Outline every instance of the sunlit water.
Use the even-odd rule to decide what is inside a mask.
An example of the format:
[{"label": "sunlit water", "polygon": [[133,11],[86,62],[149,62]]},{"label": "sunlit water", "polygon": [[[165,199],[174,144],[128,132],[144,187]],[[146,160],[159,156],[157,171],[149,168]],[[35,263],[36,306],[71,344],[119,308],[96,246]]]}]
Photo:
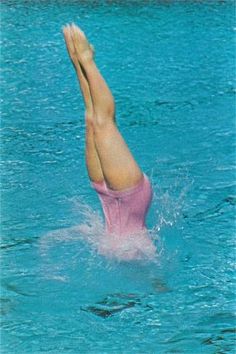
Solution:
[{"label": "sunlit water", "polygon": [[[2,3],[2,61],[1,65],[2,87],[2,212],[2,353],[113,353],[117,354],[156,353],[233,353],[235,336],[234,297],[235,177],[235,126],[234,37],[235,33],[233,1],[101,1],[4,1]],[[113,91],[116,101],[119,126],[137,160],[152,181],[155,195],[148,219],[148,229],[157,249],[155,258],[126,262],[99,254],[97,245],[103,232],[102,215],[97,195],[90,187],[84,161],[84,130],[83,105],[74,73],[66,52],[60,27],[71,20],[81,25],[96,48],[96,60]]]}]

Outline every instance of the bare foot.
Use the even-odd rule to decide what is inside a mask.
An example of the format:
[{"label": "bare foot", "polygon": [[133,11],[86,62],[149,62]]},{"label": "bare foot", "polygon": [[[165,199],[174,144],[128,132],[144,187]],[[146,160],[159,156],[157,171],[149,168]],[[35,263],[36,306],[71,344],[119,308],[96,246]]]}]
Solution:
[{"label": "bare foot", "polygon": [[[80,86],[84,100],[86,108],[86,115],[85,113],[86,122],[91,124],[93,121],[93,116],[94,114],[93,110],[93,106],[90,92],[87,80],[84,73],[82,69],[82,65],[80,64],[80,60],[89,60],[86,58],[93,58],[93,51],[86,39],[86,37],[84,36],[85,39],[79,40],[81,35],[77,33],[77,27],[74,25],[68,25],[63,27],[63,31],[68,53],[76,71],[80,84]],[[88,53],[91,52],[92,56]],[[79,55],[81,51],[82,55]]]},{"label": "bare foot", "polygon": [[63,27],[63,32],[66,45],[68,53],[73,64],[76,70],[78,68],[79,64],[78,58],[77,57],[75,48],[74,43],[72,36],[71,27],[68,25]]},{"label": "bare foot", "polygon": [[70,27],[71,35],[76,53],[77,57],[77,58],[82,65],[86,63],[87,62],[92,61],[94,56],[94,51],[93,47],[88,41],[84,33],[79,27],[74,24],[73,23]]},{"label": "bare foot", "polygon": [[89,61],[93,60],[94,54],[94,50],[93,46],[89,43],[84,33],[79,27],[74,24],[70,25],[67,25],[63,27],[63,31],[68,53],[72,61],[73,65],[77,67],[80,63],[82,64],[88,61]]}]

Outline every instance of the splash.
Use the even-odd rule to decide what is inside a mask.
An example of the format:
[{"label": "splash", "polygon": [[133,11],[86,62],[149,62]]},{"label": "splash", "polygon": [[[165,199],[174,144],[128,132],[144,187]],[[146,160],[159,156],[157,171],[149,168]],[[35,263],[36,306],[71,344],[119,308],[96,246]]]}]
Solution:
[{"label": "splash", "polygon": [[[154,196],[152,201],[155,217],[154,215],[155,224],[152,230],[155,234],[160,232],[162,228],[167,227],[173,227],[178,221],[182,217],[182,212],[186,205],[186,196],[191,187],[194,181],[190,179],[186,171],[184,169],[180,174],[180,171],[174,171],[173,182],[167,186],[165,186],[165,183],[161,183],[161,180],[168,177],[164,176],[158,178],[159,182],[160,183],[156,184],[153,177],[155,173],[154,169],[152,169],[152,173],[151,180],[153,188]],[[157,162],[158,165],[161,162]]]},{"label": "splash", "polygon": [[155,260],[157,253],[157,249],[152,239],[153,239],[152,232],[147,231],[128,235],[122,238],[118,235],[114,234],[107,234],[104,228],[104,222],[102,217],[98,211],[94,211],[91,207],[80,199],[74,197],[73,202],[73,209],[78,213],[78,219],[84,221],[80,224],[69,228],[52,231],[48,233],[41,238],[40,244],[41,254],[46,254],[49,249],[59,243],[66,243],[76,241],[80,241],[90,246],[91,251],[110,259],[115,259],[119,261],[144,260]]},{"label": "splash", "polygon": [[[103,218],[100,212],[95,210],[80,198],[73,198],[71,201],[74,210],[81,223],[72,227],[53,231],[48,233],[41,238],[40,247],[42,254],[59,243],[81,242],[85,245],[89,246],[89,251],[98,255],[104,256],[105,258],[120,261],[140,261],[157,262],[161,255],[164,247],[160,237],[161,229],[166,226],[173,226],[179,218],[184,202],[187,191],[187,187],[181,188],[176,198],[171,195],[169,191],[164,191],[158,186],[153,183],[154,195],[153,201],[154,217],[155,224],[152,229],[142,232],[129,235],[124,237],[114,234],[107,234],[104,228],[104,223]],[[177,182],[174,189],[177,190]]]}]

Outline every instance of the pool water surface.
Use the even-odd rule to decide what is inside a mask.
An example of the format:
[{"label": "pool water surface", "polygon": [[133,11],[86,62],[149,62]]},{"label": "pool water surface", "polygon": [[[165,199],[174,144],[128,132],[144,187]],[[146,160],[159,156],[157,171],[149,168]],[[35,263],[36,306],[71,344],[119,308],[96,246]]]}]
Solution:
[{"label": "pool water surface", "polygon": [[[234,353],[235,335],[235,179],[235,30],[234,1],[80,1],[25,1],[3,0],[1,5],[2,21],[1,45],[2,109],[1,140],[2,174],[1,232],[2,236],[1,281],[2,314],[1,353],[87,353],[106,354],[192,353],[217,354]],[[103,222],[99,201],[89,182],[84,159],[85,132],[83,104],[74,72],[66,51],[61,30],[62,25],[73,21],[81,26],[96,49],[96,61],[115,96],[118,125],[136,159],[153,183],[154,199],[147,220],[148,227],[157,249],[155,260],[125,262],[104,257],[97,252],[96,243],[102,232]]]}]

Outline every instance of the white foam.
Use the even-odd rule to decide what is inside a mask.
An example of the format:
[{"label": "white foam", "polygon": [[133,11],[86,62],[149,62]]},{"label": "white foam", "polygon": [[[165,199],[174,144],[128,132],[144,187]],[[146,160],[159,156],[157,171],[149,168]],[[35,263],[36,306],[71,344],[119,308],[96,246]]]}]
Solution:
[{"label": "white foam", "polygon": [[82,215],[83,223],[69,228],[55,230],[46,234],[41,238],[40,245],[41,254],[46,254],[49,249],[54,246],[55,247],[57,243],[66,243],[74,241],[81,241],[90,245],[91,249],[101,255],[111,259],[116,259],[121,261],[140,260],[154,260],[157,255],[157,250],[151,238],[151,233],[145,232],[124,236],[120,236],[115,234],[107,234],[104,229],[104,223],[101,216],[96,212],[95,212],[87,205],[77,201],[76,202],[80,216]]},{"label": "white foam", "polygon": [[55,230],[46,234],[41,238],[40,245],[41,254],[45,254],[49,248],[54,247],[59,243],[80,242],[89,246],[91,251],[110,259],[115,259],[119,261],[129,261],[134,260],[157,261],[163,249],[159,235],[162,228],[166,226],[173,226],[179,216],[183,206],[183,202],[186,194],[186,188],[182,188],[177,197],[173,198],[167,191],[163,192],[160,187],[154,186],[154,196],[153,205],[155,216],[155,226],[150,230],[126,236],[121,236],[114,234],[108,235],[104,229],[104,223],[102,215],[98,211],[94,211],[90,206],[78,198],[73,198],[71,201],[74,209],[82,223],[69,228]]}]

